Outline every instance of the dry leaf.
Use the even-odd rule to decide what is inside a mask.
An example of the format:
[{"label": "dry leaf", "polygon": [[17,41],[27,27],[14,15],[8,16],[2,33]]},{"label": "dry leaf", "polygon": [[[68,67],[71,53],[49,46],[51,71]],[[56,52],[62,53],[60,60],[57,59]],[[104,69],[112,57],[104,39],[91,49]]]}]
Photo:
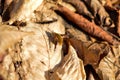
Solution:
[{"label": "dry leaf", "polygon": [[76,9],[79,14],[87,16],[92,19],[93,19],[93,16],[92,15],[89,11],[84,3],[85,2],[83,2],[80,0],[62,0],[73,5]]},{"label": "dry leaf", "polygon": [[14,23],[16,21],[23,21],[23,22],[31,20],[30,19],[30,15],[31,17],[35,9],[37,9],[38,5],[39,7],[43,1],[44,0],[13,0],[13,2],[11,2],[15,5],[11,5],[9,6],[13,8],[10,10],[10,20],[7,22],[10,24]]},{"label": "dry leaf", "polygon": [[106,0],[106,4],[107,6],[112,7],[112,5],[111,0]]},{"label": "dry leaf", "polygon": [[100,25],[104,27],[104,26],[115,27],[110,25],[114,24],[113,23],[109,15],[104,8],[99,2],[98,0],[83,0],[87,3],[85,4],[89,4],[88,5],[92,11],[94,15],[94,17],[98,17],[96,16],[99,15],[100,21]]},{"label": "dry leaf", "polygon": [[[120,49],[118,50],[114,47],[113,52],[115,50],[114,58],[109,57],[107,54],[108,49],[107,48],[108,45],[103,43],[94,43],[90,45],[90,44],[85,43],[74,40],[70,40],[72,44],[73,45],[69,45],[67,53],[64,57],[63,54],[64,50],[62,44],[63,46],[63,37],[67,37],[65,36],[61,36],[61,34],[65,34],[65,29],[63,29],[67,26],[63,23],[64,21],[58,15],[54,14],[54,12],[48,9],[53,5],[51,5],[53,3],[49,3],[50,5],[46,5],[50,0],[45,1],[47,3],[42,6],[40,6],[39,10],[35,9],[35,6],[37,6],[42,3],[42,0],[41,0],[40,4],[38,0],[13,0],[15,3],[20,2],[22,3],[20,5],[16,4],[12,5],[13,8],[13,9],[8,8],[8,10],[14,18],[9,21],[7,21],[11,24],[15,22],[16,21],[27,21],[27,25],[24,26],[26,27],[20,27],[20,31],[18,31],[15,27],[17,27],[18,26],[10,27],[12,26],[4,27],[0,27],[0,36],[7,35],[6,37],[8,38],[12,36],[11,38],[7,40],[3,37],[2,39],[8,44],[9,40],[11,43],[10,42],[8,46],[12,46],[13,45],[13,47],[9,48],[7,52],[9,54],[5,56],[5,57],[2,63],[0,63],[0,79],[9,80],[48,80],[52,79],[55,80],[59,79],[66,80],[86,80],[86,75],[84,69],[83,62],[78,57],[76,53],[77,52],[81,50],[81,52],[86,53],[84,52],[91,52],[93,53],[89,56],[89,54],[87,53],[85,54],[84,63],[94,65],[100,62],[100,67],[101,65],[104,67],[98,68],[98,73],[101,79],[104,80],[109,79],[113,79],[114,80],[115,78],[119,80],[119,67],[114,66],[119,63],[119,55]],[[36,11],[38,11],[37,16],[38,22],[45,22],[45,24],[33,23],[32,23],[28,21],[27,20],[35,17],[35,15],[36,14],[32,13]],[[110,63],[106,65],[106,61],[104,62],[105,58],[104,61],[102,58],[107,55],[110,59],[107,61]],[[16,34],[17,35],[20,34],[23,36],[19,39],[18,40],[19,37],[16,38]],[[29,33],[30,36],[22,35],[22,33]],[[31,15],[27,16],[24,14],[28,12],[30,12],[30,14]],[[115,61],[114,65],[109,62],[110,60],[111,58],[111,61]],[[31,35],[31,31],[32,32],[36,33],[33,35]],[[73,33],[73,37],[75,36],[76,38],[76,34]],[[30,10],[31,7],[34,7],[34,11],[33,9]],[[91,35],[94,31],[92,27],[92,31]],[[12,44],[12,38],[14,43],[15,44]],[[58,20],[54,21],[54,18]],[[58,2],[62,0],[57,0]],[[41,15],[42,17],[44,19],[41,19]],[[84,40],[88,41],[89,40],[85,39]],[[89,57],[91,57],[89,60],[88,56]],[[102,59],[102,62],[99,60]],[[7,0],[5,1],[9,1],[11,0]],[[5,15],[8,19],[7,15]],[[70,17],[72,16],[68,16],[68,18]],[[108,18],[108,22],[109,24],[109,20]],[[2,24],[0,25],[0,26],[4,25]],[[22,41],[18,41],[22,39]],[[79,20],[78,23],[80,23]],[[27,2],[29,3],[24,3]],[[42,7],[45,6],[44,8]],[[82,45],[77,45],[80,44]],[[109,72],[111,73],[106,73]]]},{"label": "dry leaf", "polygon": [[[28,25],[31,27],[28,28],[24,28],[24,30],[30,30],[34,31],[36,35],[31,37],[29,37],[23,40],[22,52],[21,54],[24,60],[23,61],[24,64],[23,68],[27,67],[26,66],[30,65],[31,67],[26,70],[24,69],[24,70],[27,74],[24,78],[29,80],[30,76],[33,79],[35,79],[48,80],[50,76],[49,74],[50,72],[48,71],[52,69],[56,66],[57,68],[57,66],[60,62],[62,58],[62,45],[58,40],[55,45],[55,43],[53,43],[54,39],[54,35],[52,34],[51,33],[50,29],[48,29],[52,27],[51,26],[55,26],[55,27],[52,28],[52,30],[56,29],[56,27],[54,24],[56,23],[53,24],[49,24],[48,26],[32,24]],[[58,27],[60,27],[56,32],[62,31],[62,26],[58,25]],[[32,27],[32,25],[36,26],[37,27]],[[35,75],[31,75],[32,72]],[[31,73],[28,72],[31,71]],[[37,64],[34,64],[35,63]],[[33,66],[35,67],[32,67]]]},{"label": "dry leaf", "polygon": [[118,16],[117,27],[117,32],[119,35],[120,37],[120,10],[118,10]]},{"label": "dry leaf", "polygon": [[118,0],[111,0],[111,2],[113,5],[116,4],[120,4],[120,1]]},{"label": "dry leaf", "polygon": [[77,53],[79,58],[83,60],[84,65],[90,64],[91,65],[94,67],[97,67],[98,66],[100,61],[108,54],[109,50],[109,48],[107,44],[101,43],[94,43],[91,45],[88,43],[90,45],[86,46],[87,43],[85,43],[81,41],[74,38],[70,38],[69,40],[71,44],[75,49]]},{"label": "dry leaf", "polygon": [[4,3],[4,0],[0,0],[0,16],[2,14],[4,6],[3,1]]},{"label": "dry leaf", "polygon": [[32,21],[39,23],[49,23],[57,21],[57,19],[56,14],[51,11],[43,11],[45,12],[40,11],[36,11],[35,14],[35,18],[33,19],[36,19]]},{"label": "dry leaf", "polygon": [[53,80],[86,80],[86,78],[83,64],[82,60],[78,58],[75,50],[71,45],[69,45],[68,54],[63,58],[62,62],[59,66],[54,72],[53,70],[53,73],[50,79]]},{"label": "dry leaf", "polygon": [[119,74],[120,76],[119,70],[120,72],[120,46],[116,47],[115,46],[111,46],[111,50],[107,56],[101,61],[97,70],[96,70],[98,74],[101,78],[103,80],[107,80],[105,79],[110,80],[119,80],[120,79]]},{"label": "dry leaf", "polygon": [[8,7],[9,7],[13,0],[3,0],[4,2],[4,7],[3,14],[5,12]]},{"label": "dry leaf", "polygon": [[106,4],[106,0],[97,0],[104,6]]},{"label": "dry leaf", "polygon": [[[22,79],[29,80],[40,80],[38,79],[45,80],[49,80],[50,76],[49,74],[49,70],[53,69],[53,68],[57,67],[60,62],[62,58],[62,43],[58,41],[57,40],[55,45],[54,42],[54,36],[52,32],[63,34],[64,34],[65,30],[63,25],[61,19],[58,19],[60,20],[49,24],[37,24],[29,22],[27,25],[27,26],[20,28],[22,31],[33,32],[36,34],[29,36],[23,38],[21,43],[19,44],[23,44],[20,47],[20,52],[18,53],[15,52],[17,51],[11,50],[13,52],[9,52],[9,54],[5,57],[1,68],[3,69],[0,72],[5,79],[8,80],[19,80],[22,76]],[[17,64],[20,62],[22,64]],[[9,55],[10,54],[12,55]],[[15,56],[16,55],[18,56]]]},{"label": "dry leaf", "polygon": [[68,37],[73,37],[84,42],[87,42],[89,39],[88,35],[87,35],[83,32],[82,31],[77,29],[72,26],[70,26],[71,25],[67,23],[65,26],[68,26],[66,29],[66,35],[70,36]]},{"label": "dry leaf", "polygon": [[4,54],[5,56],[5,51],[16,43],[24,37],[28,35],[33,34],[32,32],[25,32],[16,30],[14,27],[12,27],[5,25],[1,25],[0,30],[0,61],[2,61]]}]

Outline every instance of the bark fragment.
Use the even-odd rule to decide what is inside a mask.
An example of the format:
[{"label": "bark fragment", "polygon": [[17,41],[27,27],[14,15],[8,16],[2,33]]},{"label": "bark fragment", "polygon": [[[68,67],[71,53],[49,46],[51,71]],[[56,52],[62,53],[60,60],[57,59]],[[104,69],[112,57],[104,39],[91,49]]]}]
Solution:
[{"label": "bark fragment", "polygon": [[80,15],[77,14],[71,11],[65,7],[60,5],[58,5],[58,7],[54,10],[56,10],[62,13],[62,15],[63,13],[65,17],[69,20],[77,25],[85,31],[94,36],[96,36],[102,39],[107,41],[108,42],[112,44],[119,44],[119,41],[115,40],[113,36],[112,36],[108,33],[102,29],[98,26],[93,23],[92,23]]}]

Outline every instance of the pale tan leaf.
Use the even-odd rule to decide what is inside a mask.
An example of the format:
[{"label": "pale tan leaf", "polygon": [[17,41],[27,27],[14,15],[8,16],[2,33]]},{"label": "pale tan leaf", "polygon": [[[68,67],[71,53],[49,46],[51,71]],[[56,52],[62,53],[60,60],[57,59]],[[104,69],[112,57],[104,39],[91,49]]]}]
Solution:
[{"label": "pale tan leaf", "polygon": [[[50,76],[49,74],[49,70],[53,69],[53,68],[57,67],[57,66],[60,62],[62,58],[62,45],[58,40],[56,44],[54,42],[54,37],[53,32],[61,34],[64,34],[65,32],[64,25],[63,27],[62,22],[60,18],[59,21],[53,22],[55,23],[45,24],[37,24],[29,22],[28,25],[20,29],[25,32],[34,32],[34,35],[24,37],[22,40],[23,41],[19,44],[22,44],[19,48],[17,51],[17,55],[16,52],[14,49],[9,52],[9,53],[5,58],[2,66],[3,70],[0,73],[1,74],[3,75],[5,72],[4,78],[7,80],[19,80],[22,76],[22,79],[29,80],[49,80]],[[19,51],[18,51],[19,49],[21,50]],[[6,62],[9,61],[9,63]],[[20,61],[21,63],[21,64],[19,63]],[[10,66],[11,64],[11,68]]]},{"label": "pale tan leaf", "polygon": [[13,27],[5,25],[1,25],[0,28],[0,60],[2,60],[2,58],[5,54],[5,51],[12,46],[16,44],[14,43],[16,43],[24,37],[28,35],[33,34],[32,32],[27,32],[19,31],[15,28],[12,26]]},{"label": "pale tan leaf", "polygon": [[120,76],[119,70],[120,72],[120,46],[116,47],[112,46],[111,49],[111,50],[107,56],[101,61],[97,70],[98,75],[100,76],[101,80],[119,80],[120,79],[119,74]]},{"label": "pale tan leaf", "polygon": [[58,70],[55,70],[55,73],[54,71],[51,77],[51,80],[86,80],[86,78],[83,64],[82,60],[78,58],[75,50],[72,46],[69,46],[68,54],[66,55],[62,61],[61,65],[56,69]]},{"label": "pale tan leaf", "polygon": [[[27,73],[26,77],[24,78],[29,80],[29,77],[32,77],[32,80],[34,79],[35,80],[42,79],[40,80],[45,80],[49,79],[50,75],[49,74],[49,70],[53,69],[53,68],[59,64],[62,58],[62,44],[58,44],[60,43],[58,41],[57,44],[55,44],[52,42],[51,42],[53,39],[53,35],[52,35],[50,30],[48,29],[52,27],[50,26],[55,26],[52,24],[47,25],[49,26],[40,25],[42,26],[35,24],[30,24],[31,25],[27,26],[28,27],[23,29],[25,30],[30,30],[34,31],[36,35],[35,35],[31,37],[25,38],[23,41],[22,51],[21,55],[23,59],[23,68],[26,74]],[[62,28],[59,24],[58,28],[60,26],[59,30],[55,32],[58,32],[62,30]],[[52,30],[56,29],[56,27],[53,27]],[[27,66],[30,65],[30,67],[29,68],[25,67]],[[31,26],[35,25],[34,26],[34,27]],[[31,73],[28,72],[31,71]],[[33,74],[33,75],[31,74],[32,72]],[[38,73],[40,74],[35,74]],[[37,64],[34,64],[35,63]]]},{"label": "pale tan leaf", "polygon": [[39,7],[43,1],[44,0],[13,0],[14,5],[10,5],[12,6],[12,10],[10,12],[10,20],[7,22],[10,24],[14,23],[16,21],[28,21],[29,20],[31,15],[32,15],[34,10],[37,9],[38,5]]}]

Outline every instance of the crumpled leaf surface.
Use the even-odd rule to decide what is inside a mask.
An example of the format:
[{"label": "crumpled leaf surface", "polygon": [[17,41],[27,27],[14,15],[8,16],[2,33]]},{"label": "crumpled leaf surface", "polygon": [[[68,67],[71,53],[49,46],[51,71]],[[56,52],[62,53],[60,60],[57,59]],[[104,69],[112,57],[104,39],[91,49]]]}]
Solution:
[{"label": "crumpled leaf surface", "polygon": [[[90,64],[91,65],[94,67],[96,67],[100,64],[99,63],[103,57],[107,55],[109,51],[109,48],[107,44],[103,43],[89,43],[85,42],[87,43],[81,41],[74,38],[70,38],[69,40],[71,44],[76,50],[79,58],[83,60],[84,65]],[[80,45],[77,45],[78,44]]]},{"label": "crumpled leaf surface", "polygon": [[[44,80],[48,79],[49,80],[50,75],[48,74],[50,69],[52,69],[59,64],[62,58],[62,53],[61,48],[62,50],[62,45],[58,43],[55,46],[54,43],[52,41],[52,37],[53,37],[51,33],[54,32],[61,33],[59,34],[64,34],[64,27],[62,26],[60,21],[58,21],[56,22],[51,24],[45,25],[40,25],[33,23],[28,23],[30,24],[25,27],[20,29],[23,31],[31,31],[35,33],[35,35],[28,36],[23,39],[21,43],[23,45],[19,46],[17,52],[13,52],[16,50],[10,50],[9,55],[6,56],[2,64],[0,74],[4,74],[5,72],[5,75],[2,75],[5,80],[17,80],[21,78],[27,80],[37,80],[39,79]],[[9,72],[10,69],[10,74]],[[8,61],[10,62],[7,62]],[[38,73],[40,74],[37,74]]]},{"label": "crumpled leaf surface", "polygon": [[69,48],[68,53],[64,58],[62,61],[61,65],[54,71],[53,72],[52,77],[51,75],[51,80],[86,80],[85,71],[84,70],[83,61],[80,59],[78,57],[74,48],[70,45]]},{"label": "crumpled leaf surface", "polygon": [[[47,27],[43,26],[42,27],[40,26],[36,27],[36,30],[35,28],[34,30],[35,27],[30,29],[33,30],[36,32],[36,35],[25,39],[23,41],[22,51],[21,55],[23,58],[23,64],[24,62],[23,66],[24,64],[23,68],[25,69],[25,72],[28,72],[30,68],[31,70],[32,69],[33,70],[31,71],[32,72],[27,74],[26,79],[29,79],[29,77],[32,77],[32,74],[30,73],[33,73],[35,75],[33,79],[35,78],[36,80],[40,78],[40,79],[45,80],[45,76],[47,80],[49,77],[49,73],[48,75],[49,71],[48,70],[52,69],[61,61],[62,53],[61,51],[62,47],[63,46],[58,43],[58,45],[54,45],[53,43],[49,41],[49,38],[53,35],[49,33],[52,31],[49,30],[51,26],[53,26],[52,24]],[[61,32],[62,27],[59,27],[59,29],[55,29],[58,27],[54,28],[56,27],[52,28],[54,31],[54,29],[58,31],[56,32],[60,32],[63,33],[64,31]],[[26,65],[30,65],[30,67],[28,70],[26,67]],[[36,71],[39,71],[40,75],[39,73],[37,76]],[[38,25],[34,25],[30,24],[30,26],[33,25],[31,26],[36,26]],[[27,62],[31,62],[30,64]],[[24,48],[28,47],[27,48],[27,49]],[[33,64],[36,63],[38,64]],[[31,58],[33,59],[30,59]]]},{"label": "crumpled leaf surface", "polygon": [[40,4],[44,1],[42,0],[14,0],[12,1],[13,5],[12,4],[8,7],[10,7],[10,20],[7,22],[10,24],[14,23],[16,21],[29,21],[30,20],[30,16],[34,15],[32,14],[35,9],[38,9],[36,8],[40,6]]},{"label": "crumpled leaf surface", "polygon": [[[65,54],[67,55],[63,55],[63,38],[60,34],[65,34],[65,27],[68,31],[69,32],[74,34],[72,36],[76,37],[83,41],[88,42],[90,41],[89,36],[84,33],[80,30],[75,28],[75,29],[74,30],[73,26],[75,27],[75,25],[71,25],[53,11],[49,8],[54,5],[52,3],[48,3],[41,0],[11,0],[16,2],[18,1],[22,4],[16,4],[12,5],[13,6],[17,6],[11,9],[8,5],[8,11],[10,10],[11,17],[9,21],[7,22],[10,24],[14,23],[16,21],[20,21],[22,22],[27,21],[25,26],[21,27],[22,26],[12,26],[8,25],[9,28],[5,27],[7,25],[0,24],[0,26],[4,26],[5,28],[0,27],[0,35],[5,30],[9,30],[9,32],[3,33],[7,35],[7,37],[2,35],[3,37],[4,38],[0,41],[3,41],[5,46],[7,44],[11,44],[12,45],[6,47],[6,54],[7,54],[3,60],[4,61],[0,63],[0,80],[52,80],[56,80],[60,79],[65,80],[86,80],[87,75],[85,73],[83,62],[82,60],[78,58],[76,49],[73,48],[73,45],[69,45],[68,49],[68,53]],[[104,80],[108,79],[109,80],[119,80],[120,78],[120,59],[119,61],[120,56],[119,51],[120,53],[120,47],[116,48],[117,47],[111,47],[111,51],[109,53],[100,63],[98,68],[94,68],[101,79]],[[20,39],[17,38],[19,33],[21,35],[21,31],[26,33],[31,32],[35,34],[29,34],[25,36],[20,37]],[[91,74],[89,79],[92,80],[96,80],[93,75],[94,74]],[[100,51],[105,50],[98,45],[102,44],[98,44],[97,46],[92,46],[100,48]],[[86,48],[89,48],[87,49],[94,50],[91,46]],[[72,11],[76,10],[72,7],[73,8],[69,7]],[[29,17],[26,13],[30,12]],[[14,41],[15,38],[15,43],[12,43],[12,39]],[[13,32],[13,30],[17,30],[17,32]],[[33,7],[33,9],[31,9],[28,7]],[[89,61],[88,57],[85,59]],[[19,31],[17,28],[15,27],[19,27]],[[67,26],[71,26],[72,28],[71,28]],[[8,38],[10,38],[10,43]],[[29,9],[27,11],[26,8],[27,8]],[[60,1],[62,0],[58,0],[58,2]],[[55,39],[56,37],[57,35],[57,39]],[[42,1],[39,3],[37,2]],[[10,5],[12,4],[7,4],[9,5],[12,6]],[[67,6],[66,4],[63,5]],[[95,53],[97,53],[96,50]],[[5,0],[8,1],[10,0]],[[96,61],[98,60],[93,60]]]},{"label": "crumpled leaf surface", "polygon": [[117,48],[113,46],[111,49],[112,49],[106,57],[101,61],[97,70],[98,75],[100,76],[102,80],[119,80],[120,78],[120,72],[119,74],[120,68],[120,61],[119,63],[120,59],[120,46]]},{"label": "crumpled leaf surface", "polygon": [[14,44],[20,41],[18,40],[20,40],[24,37],[28,35],[34,34],[32,32],[28,32],[18,31],[17,28],[16,28],[12,26],[11,27],[6,25],[1,25],[0,30],[0,62],[1,62],[3,57],[5,54],[7,49],[14,45],[16,45]]},{"label": "crumpled leaf surface", "polygon": [[97,0],[84,0],[86,3],[86,5],[87,3],[90,8],[91,6],[91,11],[92,11],[94,16],[96,17],[98,15],[100,19],[100,25],[103,27],[107,26],[110,27],[114,27],[115,26],[112,21],[109,15],[105,9],[102,5],[103,4],[99,4],[101,3]]},{"label": "crumpled leaf surface", "polygon": [[89,12],[84,3],[85,2],[83,2],[80,0],[62,0],[73,5],[76,9],[79,14],[85,15],[91,18],[93,18],[92,14]]}]

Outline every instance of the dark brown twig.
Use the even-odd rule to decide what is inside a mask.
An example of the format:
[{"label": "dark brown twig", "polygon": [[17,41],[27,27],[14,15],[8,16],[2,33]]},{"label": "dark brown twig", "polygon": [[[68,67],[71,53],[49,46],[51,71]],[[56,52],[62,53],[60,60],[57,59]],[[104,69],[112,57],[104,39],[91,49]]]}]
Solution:
[{"label": "dark brown twig", "polygon": [[82,16],[71,11],[65,7],[60,5],[58,5],[57,8],[53,8],[53,9],[58,11],[62,13],[66,18],[77,25],[82,29],[92,35],[100,38],[104,40],[105,40],[111,44],[119,44],[119,41],[116,40],[112,37],[114,36],[112,36],[108,33],[102,29],[98,26],[93,23],[92,23],[86,19]]}]

